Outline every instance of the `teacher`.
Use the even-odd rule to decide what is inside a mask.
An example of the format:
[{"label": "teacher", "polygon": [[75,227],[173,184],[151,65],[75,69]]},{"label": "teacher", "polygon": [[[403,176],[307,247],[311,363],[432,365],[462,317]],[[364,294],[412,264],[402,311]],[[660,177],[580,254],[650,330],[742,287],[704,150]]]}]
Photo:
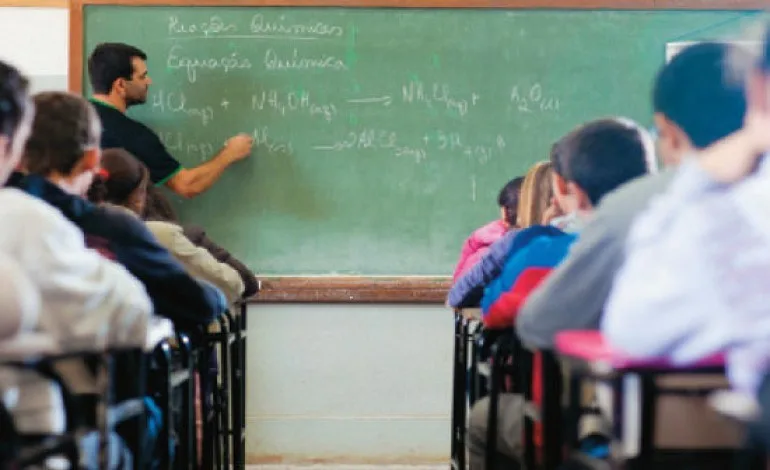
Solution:
[{"label": "teacher", "polygon": [[249,135],[239,134],[229,139],[218,153],[201,165],[191,168],[184,168],[168,151],[155,132],[143,124],[125,115],[127,107],[146,103],[149,85],[153,82],[148,74],[146,53],[135,47],[119,43],[104,43],[97,46],[88,60],[88,72],[93,91],[92,101],[99,115],[103,128],[101,148],[122,148],[133,154],[148,167],[151,181],[157,186],[164,185],[182,197],[189,198],[199,195],[210,188],[230,165],[251,155],[253,140]]}]

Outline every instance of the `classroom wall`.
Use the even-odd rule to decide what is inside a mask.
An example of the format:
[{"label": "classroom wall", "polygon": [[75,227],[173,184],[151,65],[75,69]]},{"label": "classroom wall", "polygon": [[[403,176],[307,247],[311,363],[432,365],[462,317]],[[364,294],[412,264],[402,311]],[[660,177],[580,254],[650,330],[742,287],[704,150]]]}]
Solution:
[{"label": "classroom wall", "polygon": [[375,462],[406,462],[410,463],[446,461],[449,453],[453,321],[451,313],[444,307],[384,305],[276,305],[254,305],[249,312],[247,438],[247,451],[254,461],[270,461],[273,455],[296,461]]},{"label": "classroom wall", "polygon": [[30,79],[34,91],[55,89],[64,91],[67,87],[68,41],[68,10],[59,8],[5,7],[0,9],[0,58],[20,68]]},{"label": "classroom wall", "polygon": [[[249,312],[247,416],[247,451],[251,462],[297,461],[302,462],[422,462],[445,461],[449,454],[452,333],[452,317],[446,308],[403,305],[273,305],[252,305]],[[34,90],[67,89],[68,14],[65,9],[0,7],[0,59],[13,63],[29,76]]]}]

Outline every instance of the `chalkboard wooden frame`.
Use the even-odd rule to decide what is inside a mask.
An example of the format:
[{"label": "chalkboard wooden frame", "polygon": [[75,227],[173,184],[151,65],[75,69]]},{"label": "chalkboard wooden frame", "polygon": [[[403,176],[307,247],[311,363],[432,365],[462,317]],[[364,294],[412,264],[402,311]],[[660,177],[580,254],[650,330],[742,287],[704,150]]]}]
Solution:
[{"label": "chalkboard wooden frame", "polygon": [[[82,92],[83,48],[83,10],[86,5],[187,6],[279,6],[417,8],[489,8],[512,9],[630,9],[646,10],[665,9],[698,10],[762,10],[767,8],[767,0],[70,0],[70,39],[69,86],[71,91],[78,93]],[[297,277],[273,277],[264,279],[262,291],[251,301],[262,303],[375,303],[442,304],[452,282],[446,277]]]},{"label": "chalkboard wooden frame", "polygon": [[440,304],[444,302],[451,282],[448,278],[416,277],[274,277],[261,279],[261,293],[251,301],[257,303],[279,303],[283,302],[302,303],[398,303],[421,304]]}]

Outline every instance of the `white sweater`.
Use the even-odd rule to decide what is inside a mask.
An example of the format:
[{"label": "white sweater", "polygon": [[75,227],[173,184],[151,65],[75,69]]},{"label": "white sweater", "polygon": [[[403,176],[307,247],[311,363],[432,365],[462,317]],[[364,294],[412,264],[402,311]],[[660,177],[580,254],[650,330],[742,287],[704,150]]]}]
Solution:
[{"label": "white sweater", "polygon": [[[33,281],[40,294],[40,312],[35,326],[37,331],[53,336],[61,351],[95,351],[119,347],[141,347],[144,343],[152,310],[152,305],[142,284],[121,266],[101,257],[97,252],[86,247],[83,233],[55,209],[44,202],[15,189],[0,189],[0,253],[12,258]],[[18,374],[17,385],[24,384],[13,412],[17,419],[17,425],[22,432],[55,432],[63,430],[63,418],[57,404],[60,400],[56,389],[40,377],[31,378],[28,374]],[[9,385],[6,379],[0,386]]]}]

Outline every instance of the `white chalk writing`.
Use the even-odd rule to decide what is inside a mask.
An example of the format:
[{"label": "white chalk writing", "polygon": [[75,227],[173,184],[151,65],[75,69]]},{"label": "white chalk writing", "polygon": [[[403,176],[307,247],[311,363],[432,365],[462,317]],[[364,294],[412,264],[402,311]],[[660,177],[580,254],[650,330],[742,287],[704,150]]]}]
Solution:
[{"label": "white chalk writing", "polygon": [[560,107],[560,101],[557,97],[549,95],[544,95],[541,83],[536,83],[527,89],[520,90],[518,85],[514,86],[511,92],[510,99],[512,104],[514,104],[519,112],[527,113],[538,112],[559,111]]},{"label": "white chalk writing", "polygon": [[506,145],[504,137],[498,134],[492,143],[466,143],[459,132],[448,132],[441,130],[432,133],[426,133],[423,137],[423,143],[428,147],[441,152],[458,153],[465,155],[469,159],[474,160],[483,165],[489,162],[491,159],[500,154]]},{"label": "white chalk writing", "polygon": [[338,113],[336,106],[330,103],[318,103],[313,101],[309,92],[305,91],[293,92],[280,92],[277,90],[264,90],[251,96],[251,106],[253,111],[271,110],[283,116],[293,112],[301,112],[306,113],[312,117],[320,117],[330,123]]},{"label": "white chalk writing", "polygon": [[170,36],[179,35],[202,35],[206,37],[218,35],[222,33],[231,33],[237,31],[237,25],[224,22],[221,17],[215,15],[211,17],[206,21],[198,23],[183,24],[176,15],[169,17],[168,26],[168,32]]},{"label": "white chalk writing", "polygon": [[343,60],[336,57],[323,54],[319,57],[303,57],[295,47],[290,57],[280,57],[276,51],[272,49],[267,50],[264,57],[264,65],[267,71],[302,70],[322,70],[326,69],[338,71],[348,69]]},{"label": "white chalk writing", "polygon": [[203,126],[207,126],[214,118],[214,109],[210,106],[193,107],[188,105],[186,95],[182,92],[166,92],[162,89],[153,94],[152,105],[153,109],[162,112],[183,113],[194,119],[199,120]]},{"label": "white chalk writing", "polygon": [[445,83],[432,83],[429,87],[417,80],[411,80],[409,83],[402,85],[402,101],[409,104],[416,103],[422,103],[429,107],[438,106],[443,106],[448,110],[454,112],[463,117],[468,113],[470,108],[475,107],[478,103],[480,99],[480,95],[474,92],[464,98],[459,98],[453,94],[449,85]]},{"label": "white chalk writing", "polygon": [[208,57],[196,58],[184,56],[183,48],[179,45],[175,45],[170,49],[167,60],[167,67],[174,70],[181,69],[185,70],[189,83],[196,83],[199,70],[220,71],[228,73],[234,70],[251,69],[252,65],[248,58],[242,57],[236,52],[220,57]]},{"label": "white chalk writing", "polygon": [[262,14],[258,14],[252,17],[250,29],[252,33],[259,34],[307,36],[322,37],[342,37],[344,33],[343,27],[332,25],[319,21],[310,21],[306,23],[285,23],[285,16],[280,16],[277,21],[268,21]]},{"label": "white chalk writing", "polygon": [[313,147],[314,150],[336,152],[342,152],[350,150],[362,151],[391,150],[396,157],[406,157],[413,158],[416,163],[420,163],[427,158],[427,151],[423,148],[404,145],[398,142],[398,137],[395,132],[386,130],[368,128],[360,130],[348,132],[344,138],[332,143],[328,145],[317,145]]},{"label": "white chalk writing", "polygon": [[267,151],[269,154],[282,155],[289,155],[293,154],[293,147],[291,142],[280,142],[270,137],[268,127],[265,126],[260,128],[255,128],[252,134],[254,141],[254,146],[258,152],[262,149]]},{"label": "white chalk writing", "polygon": [[201,162],[210,159],[214,154],[216,149],[214,145],[208,142],[196,141],[190,141],[186,139],[182,132],[160,132],[159,137],[171,154],[178,155],[182,154],[192,161]]}]

